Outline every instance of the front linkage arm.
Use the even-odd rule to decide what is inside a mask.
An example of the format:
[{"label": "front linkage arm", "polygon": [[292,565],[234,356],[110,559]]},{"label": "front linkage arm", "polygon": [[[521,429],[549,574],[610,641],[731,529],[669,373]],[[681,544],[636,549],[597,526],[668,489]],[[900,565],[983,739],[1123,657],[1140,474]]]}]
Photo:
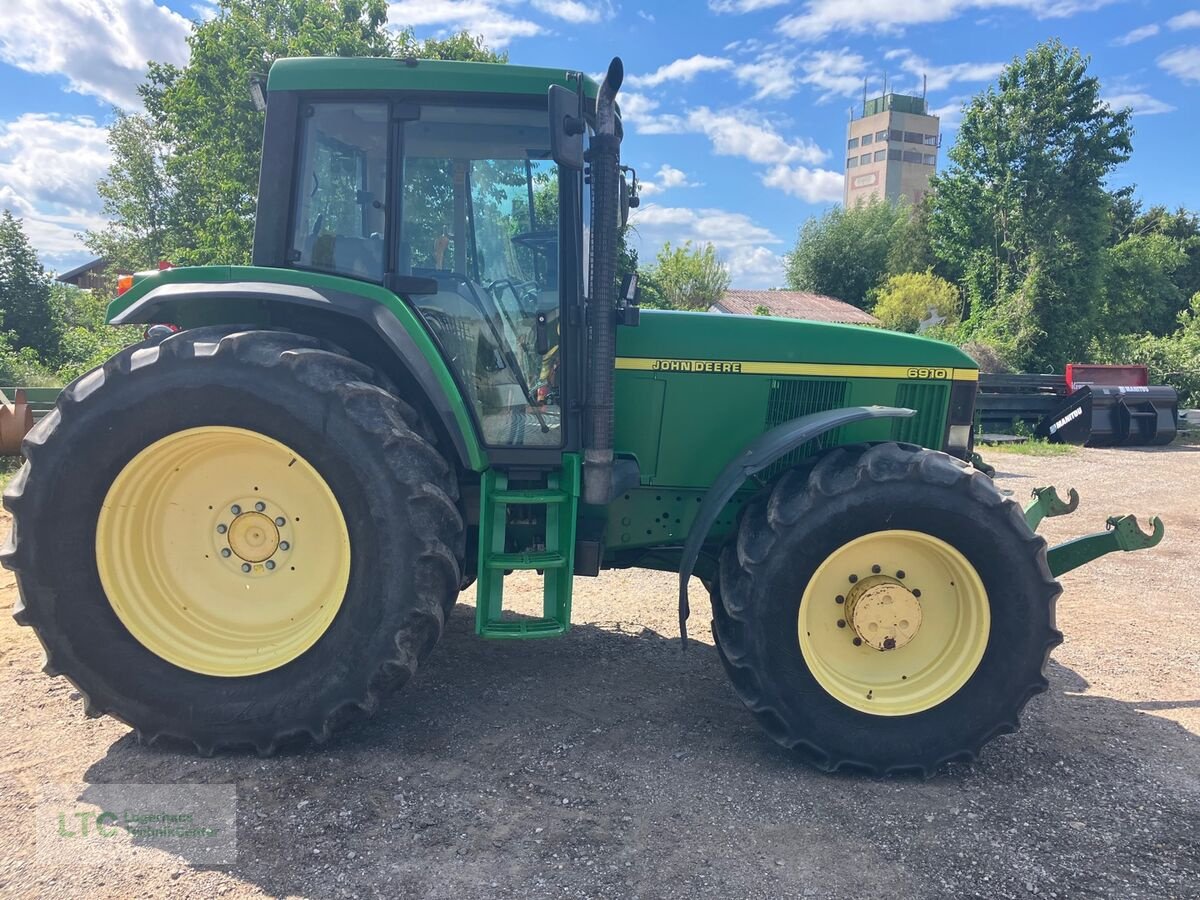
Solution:
[{"label": "front linkage arm", "polygon": [[1055,546],[1048,551],[1047,558],[1051,573],[1056,577],[1090,562],[1106,554],[1117,551],[1134,551],[1153,547],[1160,543],[1165,532],[1162,521],[1156,515],[1149,518],[1153,533],[1147,534],[1142,531],[1134,514],[1109,517],[1106,531],[1083,536]]},{"label": "front linkage arm", "polygon": [[1073,512],[1077,509],[1080,497],[1074,488],[1068,489],[1069,501],[1065,502],[1059,497],[1054,486],[1047,487],[1034,488],[1032,492],[1033,499],[1031,503],[1025,507],[1024,514],[1030,529],[1036,531],[1043,518],[1065,515]]}]

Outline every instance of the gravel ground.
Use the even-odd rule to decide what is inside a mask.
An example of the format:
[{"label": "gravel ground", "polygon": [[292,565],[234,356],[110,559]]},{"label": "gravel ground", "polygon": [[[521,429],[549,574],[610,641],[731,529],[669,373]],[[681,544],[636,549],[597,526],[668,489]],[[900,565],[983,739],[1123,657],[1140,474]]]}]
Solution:
[{"label": "gravel ground", "polygon": [[[413,683],[385,704],[377,717],[340,734],[328,747],[263,760],[244,754],[200,759],[167,749],[139,747],[119,722],[86,719],[71,684],[44,676],[35,636],[0,618],[0,896],[241,897],[699,897],[1200,897],[1200,657],[1193,572],[1200,561],[1200,514],[1195,501],[1200,447],[1088,452],[1044,459],[992,452],[1000,486],[1022,501],[1035,485],[1078,486],[1084,498],[1077,514],[1042,524],[1051,542],[1100,527],[1111,512],[1160,513],[1169,527],[1164,544],[1146,553],[1112,556],[1065,576],[1058,618],[1066,639],[1051,661],[1050,691],[1030,702],[1020,733],[994,741],[977,764],[951,766],[928,781],[823,775],[803,766],[764,737],[727,685],[701,615],[693,620],[694,645],[681,654],[675,626],[675,582],[668,573],[618,572],[577,582],[574,629],[563,639],[526,643],[483,642],[472,637],[473,597],[465,594],[440,645]],[[239,858],[227,867],[192,866],[161,850],[139,848],[133,863],[50,867],[34,853],[34,799],[45,782],[236,784]],[[9,602],[16,592],[6,571],[0,585]]]}]

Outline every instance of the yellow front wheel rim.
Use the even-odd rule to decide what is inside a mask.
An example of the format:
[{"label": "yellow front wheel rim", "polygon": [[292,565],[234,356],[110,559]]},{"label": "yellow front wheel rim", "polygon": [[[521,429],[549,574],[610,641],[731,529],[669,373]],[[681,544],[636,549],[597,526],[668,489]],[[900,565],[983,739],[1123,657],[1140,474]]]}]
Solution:
[{"label": "yellow front wheel rim", "polygon": [[864,535],[834,550],[817,569],[802,595],[799,614],[799,644],[806,666],[821,687],[838,701],[858,711],[883,716],[909,715],[931,709],[957,693],[975,673],[986,648],[990,630],[990,608],[987,593],[975,568],[959,550],[934,536],[915,531],[891,530]]},{"label": "yellow front wheel rim", "polygon": [[122,469],[107,493],[97,521],[96,556],[101,583],[115,614],[142,646],[176,666],[202,674],[227,677],[255,675],[286,665],[312,647],[329,628],[343,601],[349,579],[350,541],[344,516],[334,494],[316,469],[283,443],[248,429],[207,425],[178,432],[147,446]]}]

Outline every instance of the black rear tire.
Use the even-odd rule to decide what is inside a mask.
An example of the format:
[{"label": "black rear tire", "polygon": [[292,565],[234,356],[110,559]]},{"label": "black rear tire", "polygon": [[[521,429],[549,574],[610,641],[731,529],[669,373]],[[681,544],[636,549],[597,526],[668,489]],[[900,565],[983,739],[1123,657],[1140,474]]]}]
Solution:
[{"label": "black rear tire", "polygon": [[[840,448],[787,472],[744,508],[739,528],[721,555],[719,590],[713,593],[714,632],[720,656],[738,694],[772,738],[824,771],[847,769],[878,773],[914,772],[927,776],[948,760],[971,760],[991,738],[1017,729],[1019,714],[1029,698],[1047,688],[1044,667],[1052,648],[1063,640],[1054,623],[1054,605],[1061,590],[1046,566],[1045,542],[1029,529],[1017,504],[1003,498],[986,475],[945,454],[908,445]],[[899,528],[935,536],[965,556],[983,581],[990,610],[990,631],[980,663],[958,692],[929,709],[909,715],[876,715],[850,708],[822,687],[802,656],[797,627],[802,595],[818,567],[838,548],[863,535]]]},{"label": "black rear tire", "polygon": [[[203,755],[224,747],[251,747],[265,755],[296,738],[327,739],[333,728],[357,712],[373,713],[382,688],[405,683],[437,641],[460,585],[465,538],[455,472],[427,437],[432,433],[414,410],[387,390],[382,376],[309,337],[295,333],[202,328],[127,349],[65,389],[57,407],[25,439],[26,464],[3,495],[15,522],[2,562],[16,573],[21,595],[13,616],[35,630],[47,653],[46,673],[66,676],[81,690],[89,715],[109,714],[132,726],[145,742],[168,736],[192,743]],[[188,429],[216,424],[262,433],[286,445],[312,464],[332,492],[345,520],[351,551],[348,581],[338,614],[311,648],[277,668],[244,677],[215,677],[180,667],[146,649],[120,621],[104,592],[96,561],[97,515],[111,483],[137,453],[160,438]]]}]

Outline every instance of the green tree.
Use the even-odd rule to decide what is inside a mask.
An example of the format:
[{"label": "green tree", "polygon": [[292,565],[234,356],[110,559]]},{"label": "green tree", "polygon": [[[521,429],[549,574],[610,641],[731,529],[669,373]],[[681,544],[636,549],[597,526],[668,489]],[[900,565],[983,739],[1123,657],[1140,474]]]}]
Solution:
[{"label": "green tree", "polygon": [[874,199],[868,203],[849,208],[834,207],[818,218],[811,218],[801,227],[796,245],[785,257],[786,277],[789,287],[833,297],[863,308],[868,306],[870,292],[890,274],[895,261],[892,250],[906,238],[912,217],[910,206]]},{"label": "green tree", "polygon": [[1111,199],[1102,186],[1106,176],[1130,155],[1130,110],[1113,111],[1100,100],[1100,82],[1087,74],[1088,60],[1055,40],[1037,46],[1005,68],[996,86],[976,96],[966,108],[947,172],[936,178],[929,225],[935,254],[953,271],[961,272],[968,303],[967,333],[1008,347],[1017,366],[1031,370],[1058,368],[1070,360],[1084,358],[1095,325],[1104,283],[1104,250],[1110,235]]},{"label": "green tree", "polygon": [[22,221],[6,210],[0,216],[0,332],[7,332],[7,344],[13,350],[19,351],[28,348],[40,359],[54,359],[59,352],[61,337],[60,316],[53,303],[51,283],[24,231]]},{"label": "green tree", "polygon": [[927,271],[920,273],[904,273],[890,276],[874,293],[873,313],[885,328],[916,334],[921,323],[932,315],[944,319],[943,326],[954,326],[960,319],[961,297],[955,285]]},{"label": "green tree", "polygon": [[[160,252],[180,264],[245,263],[250,257],[257,192],[263,115],[253,107],[248,93],[251,76],[266,73],[274,60],[286,56],[409,57],[503,61],[507,58],[487,50],[479,39],[462,33],[442,40],[417,41],[410,31],[392,32],[387,29],[387,0],[222,0],[212,19],[196,23],[188,40],[191,58],[184,68],[151,62],[146,83],[139,88],[150,124],[144,127],[153,150],[114,155],[114,167],[105,178],[107,211],[115,218],[111,227],[89,236],[89,247],[142,250],[145,236],[158,233],[147,222],[165,230]],[[152,171],[160,175],[164,191],[153,191]]]},{"label": "green tree", "polygon": [[142,339],[143,326],[109,326],[106,321],[106,310],[109,294],[97,291],[81,290],[72,286],[57,284],[51,289],[55,295],[55,308],[60,311],[63,330],[60,351],[55,362],[55,383],[66,383],[100,364],[125,347]]},{"label": "green tree", "polygon": [[162,139],[160,126],[147,115],[128,115],[119,111],[107,137],[113,160],[106,175],[96,187],[103,202],[103,213],[111,222],[105,229],[85,233],[85,244],[92,253],[107,260],[110,270],[136,271],[149,268],[172,255],[170,221],[172,194],[165,168],[168,151]]},{"label": "green tree", "polygon": [[1174,330],[1180,313],[1187,307],[1187,297],[1175,279],[1176,273],[1188,263],[1188,255],[1178,241],[1160,233],[1134,234],[1106,251],[1106,270],[1104,301],[1099,321],[1104,333],[1111,334],[1142,332],[1164,335]]},{"label": "green tree", "polygon": [[643,294],[642,305],[662,308],[688,310],[707,310],[723,296],[730,283],[730,274],[711,243],[695,249],[690,240],[675,248],[668,242],[659,250],[654,264],[642,273]]}]

